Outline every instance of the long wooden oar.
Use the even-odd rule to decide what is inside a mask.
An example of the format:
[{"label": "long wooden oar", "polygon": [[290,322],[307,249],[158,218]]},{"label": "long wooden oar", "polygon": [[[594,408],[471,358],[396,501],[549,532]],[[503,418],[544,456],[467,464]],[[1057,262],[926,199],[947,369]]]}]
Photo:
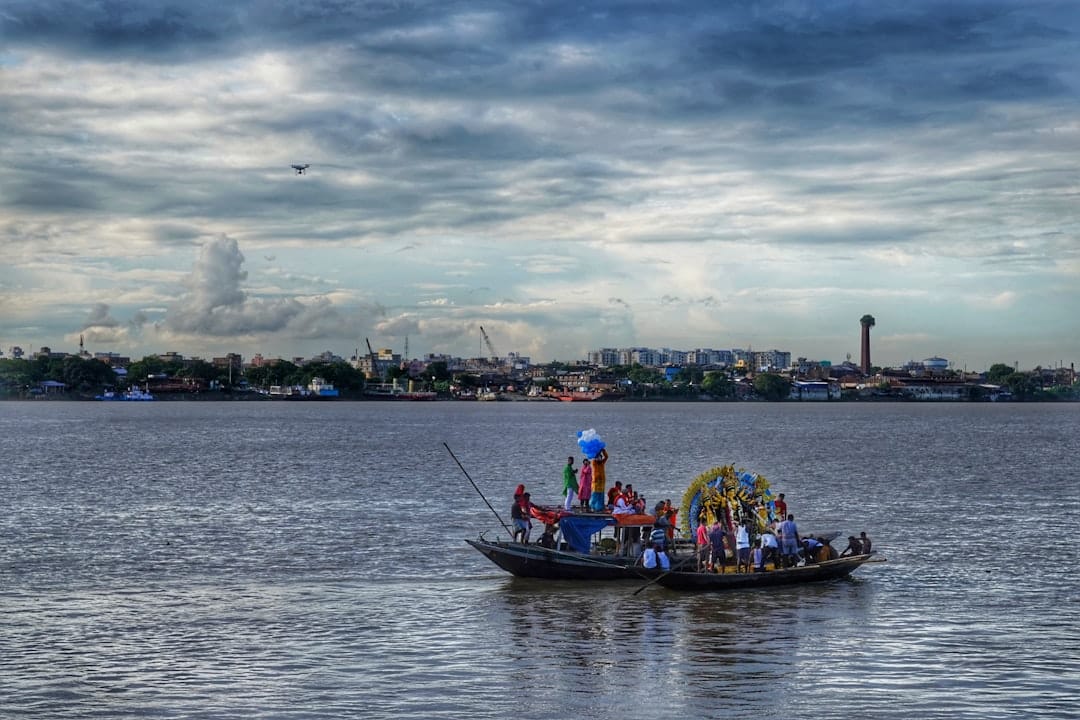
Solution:
[{"label": "long wooden oar", "polygon": [[673,572],[675,570],[669,570],[654,578],[647,583],[636,590],[631,594],[634,596],[652,585]]},{"label": "long wooden oar", "polygon": [[493,513],[500,523],[507,531],[513,539],[515,533],[505,522],[480,490],[460,461],[445,441],[443,444],[460,469],[489,508]]}]

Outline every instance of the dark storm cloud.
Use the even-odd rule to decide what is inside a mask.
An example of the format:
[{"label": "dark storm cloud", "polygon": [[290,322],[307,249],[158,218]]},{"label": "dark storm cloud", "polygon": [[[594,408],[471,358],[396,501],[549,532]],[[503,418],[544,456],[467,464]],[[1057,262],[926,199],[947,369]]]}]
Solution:
[{"label": "dark storm cloud", "polygon": [[[700,76],[714,91],[685,97],[675,105],[727,111],[726,105],[758,102],[804,105],[844,91],[815,82],[828,76],[855,86],[894,82],[908,92],[933,91],[937,83],[978,98],[1040,87],[1044,93],[1068,89],[1054,81],[1055,69],[1034,64],[1014,73],[1012,54],[1031,45],[1076,44],[1057,17],[1076,22],[1074,6],[1052,3],[1030,8],[1006,2],[944,3],[751,3],[548,3],[540,4],[453,2],[371,3],[309,2],[100,2],[94,3],[21,0],[7,6],[0,20],[0,31],[13,47],[43,45],[74,53],[135,57],[151,61],[167,58],[197,60],[261,48],[302,48],[330,43],[347,48],[353,59],[321,83],[420,90],[442,88],[451,95],[476,97],[538,94],[579,95],[617,83],[656,98],[674,99]],[[601,53],[587,67],[561,66],[549,49],[569,42]],[[892,66],[899,61],[910,73],[899,77]],[[972,60],[969,68],[953,62],[964,57]]]},{"label": "dark storm cloud", "polygon": [[98,193],[77,183],[52,178],[35,180],[12,187],[10,194],[6,192],[0,194],[0,204],[10,207],[57,212],[77,212],[100,209],[104,202]]},{"label": "dark storm cloud", "polygon": [[153,232],[155,240],[159,243],[166,246],[187,246],[193,244],[197,238],[205,234],[198,227],[177,223],[163,223],[156,226]]},{"label": "dark storm cloud", "polygon": [[47,44],[74,52],[109,55],[133,55],[151,59],[178,51],[188,55],[219,44],[225,39],[238,37],[243,29],[236,14],[229,10],[232,4],[202,2],[180,3],[140,2],[136,0],[87,2],[64,0],[16,0],[6,6],[0,17],[0,33],[16,46]]}]

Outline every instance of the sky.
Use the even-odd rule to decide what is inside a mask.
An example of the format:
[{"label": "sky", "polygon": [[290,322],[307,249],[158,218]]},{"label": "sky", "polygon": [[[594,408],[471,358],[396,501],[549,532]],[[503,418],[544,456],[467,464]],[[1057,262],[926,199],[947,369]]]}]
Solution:
[{"label": "sky", "polygon": [[0,348],[77,350],[80,334],[89,352],[295,357],[387,347],[410,354],[487,355],[481,325],[498,354],[517,352],[537,362],[578,360],[599,347],[781,349],[809,359],[859,361],[860,317],[874,315],[872,361],[885,366],[936,356],[973,371],[1001,362],[1027,368],[1080,362],[1080,6],[1073,2],[827,2],[453,2],[6,0],[0,10]]}]

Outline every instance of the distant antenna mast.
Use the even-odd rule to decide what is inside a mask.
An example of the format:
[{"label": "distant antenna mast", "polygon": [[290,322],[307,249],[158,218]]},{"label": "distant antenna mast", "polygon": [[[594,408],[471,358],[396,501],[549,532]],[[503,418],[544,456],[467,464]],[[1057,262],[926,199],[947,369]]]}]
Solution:
[{"label": "distant antenna mast", "polygon": [[408,335],[405,336],[404,346],[403,361],[407,363],[409,360]]}]

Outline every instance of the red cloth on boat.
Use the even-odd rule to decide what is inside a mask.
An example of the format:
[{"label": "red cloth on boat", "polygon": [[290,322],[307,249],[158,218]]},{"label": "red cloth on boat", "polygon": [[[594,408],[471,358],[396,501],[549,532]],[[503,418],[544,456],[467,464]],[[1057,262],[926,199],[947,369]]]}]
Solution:
[{"label": "red cloth on boat", "polygon": [[554,524],[558,522],[558,519],[564,515],[569,514],[564,509],[560,508],[555,509],[546,507],[541,507],[533,504],[530,509],[530,513],[532,517],[537,519],[544,524]]},{"label": "red cloth on boat", "polygon": [[612,516],[616,519],[616,525],[628,525],[632,526],[647,525],[651,525],[655,523],[655,516],[646,514],[621,514]]}]

